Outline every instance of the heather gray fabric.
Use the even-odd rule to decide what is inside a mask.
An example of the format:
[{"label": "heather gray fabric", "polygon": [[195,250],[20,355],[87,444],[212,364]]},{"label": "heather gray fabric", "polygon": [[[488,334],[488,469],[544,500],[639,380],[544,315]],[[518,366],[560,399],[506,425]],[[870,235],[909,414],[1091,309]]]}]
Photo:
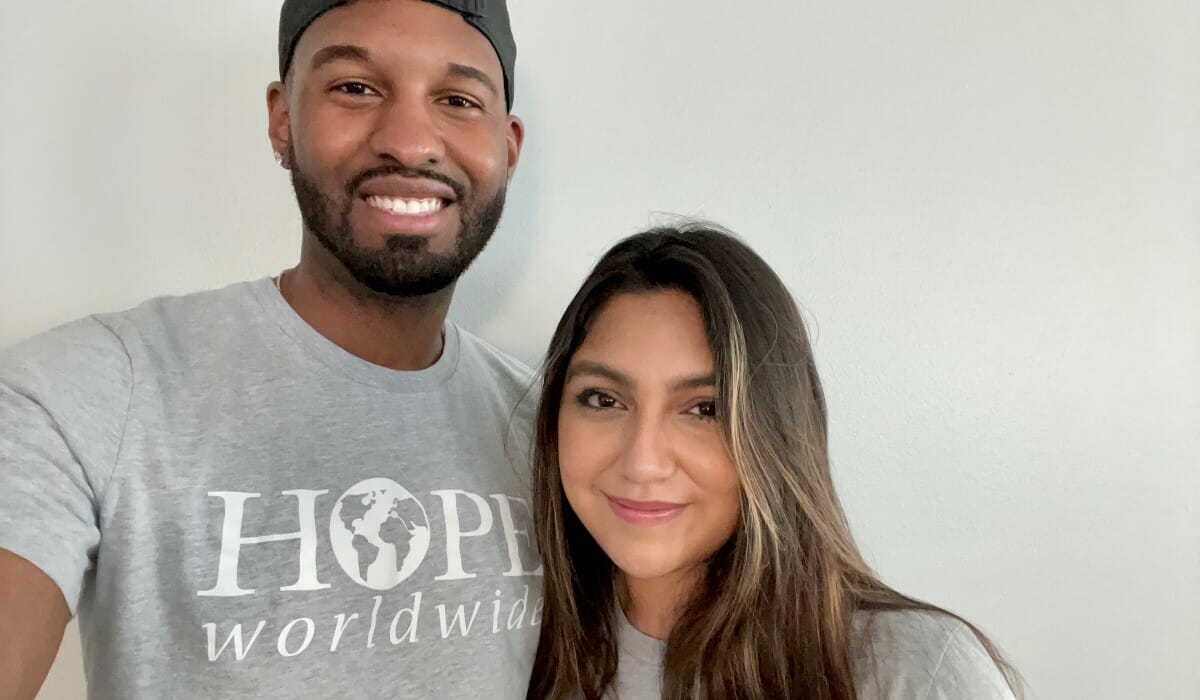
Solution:
[{"label": "heather gray fabric", "polygon": [[[950,617],[919,612],[890,612],[859,615],[855,622],[856,648],[854,666],[855,685],[860,700],[1012,700],[1013,696],[999,671],[968,627]],[[618,700],[659,700],[664,643],[642,634],[621,615],[619,663],[614,698]]]},{"label": "heather gray fabric", "polygon": [[541,574],[531,539],[525,458],[533,406],[525,401],[529,370],[449,323],[443,356],[429,370],[396,373],[349,355],[307,326],[266,279],[194,295],[153,300],[129,312],[91,317],[48,332],[0,353],[0,546],[32,561],[56,582],[81,622],[90,695],[94,699],[275,698],[524,698],[541,616]]},{"label": "heather gray fabric", "polygon": [[[515,92],[515,72],[516,48],[505,0],[424,0],[456,12],[463,16],[464,20],[483,34],[492,45],[500,61],[504,75],[506,105],[511,111]],[[280,75],[281,81],[286,76],[296,45],[304,31],[320,16],[331,9],[348,4],[354,0],[285,0],[281,10],[278,47]]]}]

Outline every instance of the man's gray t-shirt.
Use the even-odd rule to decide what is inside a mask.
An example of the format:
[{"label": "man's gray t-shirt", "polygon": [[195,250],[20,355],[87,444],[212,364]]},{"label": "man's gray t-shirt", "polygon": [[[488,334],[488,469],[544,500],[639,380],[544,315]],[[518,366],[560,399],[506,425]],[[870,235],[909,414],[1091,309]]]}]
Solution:
[{"label": "man's gray t-shirt", "polygon": [[[950,616],[913,611],[861,613],[855,619],[854,681],[859,700],[1012,700],[1014,696],[1000,671],[969,628]],[[661,664],[665,643],[641,633],[621,614],[620,619],[618,673],[612,695],[615,700],[660,700]]]},{"label": "man's gray t-shirt", "polygon": [[541,570],[533,547],[526,466],[531,414],[528,369],[453,324],[446,324],[443,355],[426,371],[398,372],[367,363],[345,352],[307,326],[266,279],[190,296],[156,299],[125,313],[89,317],[33,338],[0,354],[0,546],[34,563],[56,581],[81,624],[90,697],[103,699],[251,697],[260,698],[524,698],[541,616]]}]

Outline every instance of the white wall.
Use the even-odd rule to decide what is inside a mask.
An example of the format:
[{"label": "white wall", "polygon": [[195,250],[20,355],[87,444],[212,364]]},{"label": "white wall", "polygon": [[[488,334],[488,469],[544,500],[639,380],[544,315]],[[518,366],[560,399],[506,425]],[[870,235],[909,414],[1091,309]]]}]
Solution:
[{"label": "white wall", "polygon": [[[1200,695],[1200,441],[1200,6],[1192,0],[1077,2],[848,1],[511,0],[520,48],[518,107],[530,134],[502,230],[459,289],[456,318],[534,362],[558,314],[593,260],[608,244],[665,211],[712,216],[739,231],[781,271],[814,322],[818,357],[831,401],[835,467],[852,522],[869,557],[894,585],[970,615],[1010,652],[1040,699],[1193,700]],[[284,173],[273,164],[265,134],[264,89],[273,74],[277,2],[73,1],[0,5],[0,345],[89,312],[127,307],[150,295],[183,292],[274,273],[297,258],[298,219]],[[76,637],[70,635],[42,699],[82,697]]]}]

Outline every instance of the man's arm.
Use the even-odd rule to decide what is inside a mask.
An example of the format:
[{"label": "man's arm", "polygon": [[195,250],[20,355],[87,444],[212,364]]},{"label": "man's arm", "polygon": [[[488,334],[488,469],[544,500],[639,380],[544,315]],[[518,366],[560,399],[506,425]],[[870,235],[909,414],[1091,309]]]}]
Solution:
[{"label": "man's arm", "polygon": [[60,646],[66,624],[80,599],[89,574],[96,567],[100,538],[100,511],[104,491],[116,463],[132,392],[132,362],[117,334],[96,319],[88,318],[52,330],[0,351],[0,700],[32,700],[40,688]]},{"label": "man's arm", "polygon": [[52,579],[30,562],[6,550],[0,549],[0,700],[33,700],[45,679],[58,651],[70,615],[67,604],[59,588]]}]

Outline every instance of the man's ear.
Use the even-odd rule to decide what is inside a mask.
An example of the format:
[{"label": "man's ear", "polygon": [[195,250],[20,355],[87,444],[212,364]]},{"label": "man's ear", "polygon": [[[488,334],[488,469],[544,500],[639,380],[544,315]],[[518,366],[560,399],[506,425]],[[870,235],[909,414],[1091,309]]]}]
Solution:
[{"label": "man's ear", "polygon": [[519,160],[524,139],[524,127],[523,123],[519,118],[512,115],[508,115],[507,134],[506,134],[508,157],[508,180],[511,180]]},{"label": "man's ear", "polygon": [[290,169],[289,155],[291,151],[290,118],[286,87],[281,81],[275,81],[270,84],[267,89],[268,127],[268,136],[277,161],[284,169]]}]

